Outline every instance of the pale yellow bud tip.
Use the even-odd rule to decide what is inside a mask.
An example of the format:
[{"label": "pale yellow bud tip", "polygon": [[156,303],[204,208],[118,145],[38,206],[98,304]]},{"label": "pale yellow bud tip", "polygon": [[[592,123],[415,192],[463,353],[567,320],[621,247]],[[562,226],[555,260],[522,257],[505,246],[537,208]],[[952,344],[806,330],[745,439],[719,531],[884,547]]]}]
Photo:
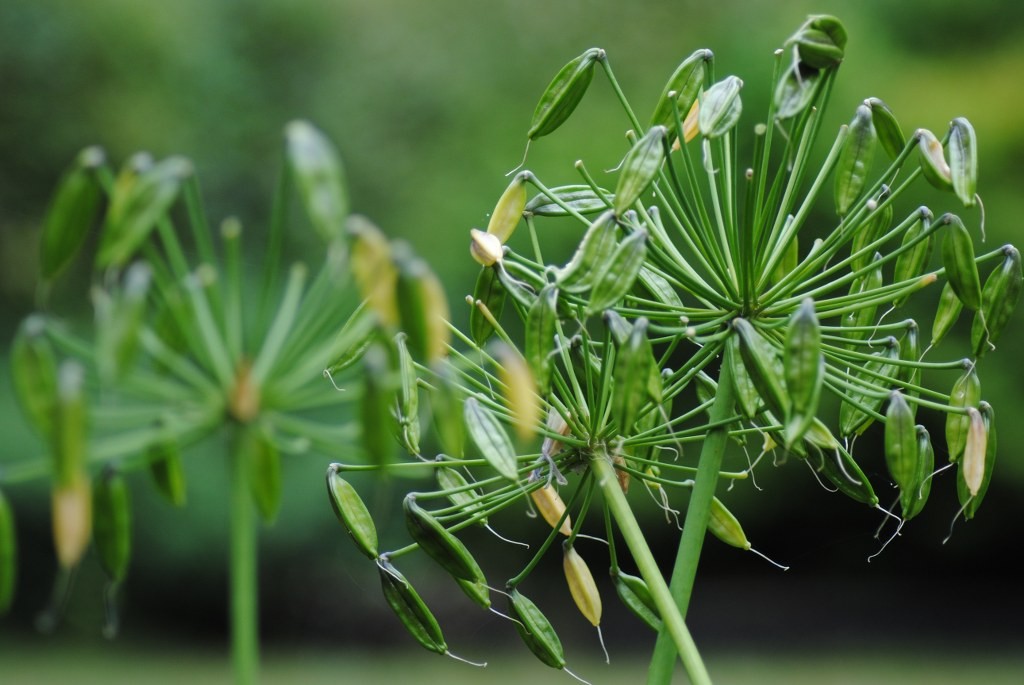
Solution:
[{"label": "pale yellow bud tip", "polygon": [[495,235],[484,232],[474,228],[470,232],[471,237],[470,252],[475,261],[484,266],[490,266],[502,260],[503,254],[502,244],[499,238]]}]

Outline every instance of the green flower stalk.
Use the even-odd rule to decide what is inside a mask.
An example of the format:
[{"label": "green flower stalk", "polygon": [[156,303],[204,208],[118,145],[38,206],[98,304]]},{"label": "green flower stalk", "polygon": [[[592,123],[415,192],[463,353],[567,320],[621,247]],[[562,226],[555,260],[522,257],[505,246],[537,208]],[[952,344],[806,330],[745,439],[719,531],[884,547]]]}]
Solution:
[{"label": "green flower stalk", "polygon": [[[739,522],[717,495],[719,481],[748,479],[759,461],[727,459],[728,444],[763,444],[776,463],[795,462],[811,470],[819,482],[881,512],[900,526],[920,512],[941,469],[935,470],[932,439],[916,417],[920,410],[946,415],[948,448],[965,517],[973,516],[984,497],[994,458],[994,418],[976,383],[980,357],[992,350],[1021,293],[1020,253],[1010,245],[975,256],[973,237],[959,216],[906,205],[922,177],[968,209],[978,205],[975,130],[958,118],[941,141],[922,128],[906,138],[893,112],[878,98],[866,99],[838,131],[819,162],[823,118],[848,38],[837,18],[812,15],[777,51],[768,112],[751,125],[745,116],[741,78],[716,76],[712,51],[700,49],[685,59],[670,77],[645,126],[623,96],[604,50],[589,49],[560,70],[541,97],[527,136],[530,142],[554,132],[579,106],[599,67],[624,106],[630,143],[611,183],[599,184],[580,160],[577,178],[549,185],[528,170],[517,173],[497,203],[487,230],[472,230],[470,254],[482,267],[472,296],[469,333],[451,330],[457,340],[443,360],[415,365],[415,382],[428,389],[443,454],[387,468],[437,474],[437,484],[410,495],[431,525],[409,522],[415,544],[378,555],[381,568],[418,548],[429,553],[481,604],[479,568],[457,534],[529,499],[552,528],[546,540],[506,583],[520,636],[544,664],[563,669],[567,662],[549,621],[521,591],[540,559],[561,537],[572,550],[590,507],[604,507],[614,580],[624,601],[658,634],[648,682],[668,683],[679,655],[692,683],[711,682],[684,620],[706,531],[741,549],[751,549]],[[676,564],[669,575],[658,568],[633,510],[635,496],[652,496],[670,516],[679,493],[690,493]],[[871,455],[857,455],[856,438],[869,429],[885,432],[885,466],[899,495],[888,513],[866,471]],[[580,231],[579,247],[566,265],[547,262],[540,237],[550,217],[575,219]],[[565,564],[569,589],[585,617],[598,626],[600,602],[579,557]],[[967,357],[933,361],[938,346],[965,308],[973,313],[972,348]],[[938,303],[930,344],[923,350],[921,327],[899,308],[932,292]],[[963,373],[952,392],[927,384],[943,372]],[[641,576],[621,571],[628,561],[614,549],[620,536]],[[521,252],[508,239],[522,222],[530,239]],[[752,133],[751,157],[741,162],[740,137]],[[365,467],[332,464],[330,474]]]},{"label": "green flower stalk", "polygon": [[[3,463],[0,486],[53,474],[54,538],[63,574],[77,565],[90,541],[90,516],[96,521],[91,533],[111,583],[108,593],[111,626],[116,624],[114,592],[127,571],[130,554],[130,507],[124,485],[113,473],[149,468],[160,491],[176,506],[184,506],[188,492],[181,467],[182,452],[207,443],[227,445],[230,480],[230,561],[232,648],[237,683],[255,683],[258,668],[257,617],[257,514],[266,524],[275,520],[281,499],[281,459],[284,454],[329,454],[356,438],[355,426],[340,422],[358,393],[341,393],[323,377],[323,370],[352,355],[376,327],[374,314],[360,304],[348,266],[348,207],[342,165],[324,135],[304,121],[286,126],[286,160],[271,215],[261,289],[245,281],[241,223],[228,218],[215,233],[204,216],[197,178],[189,161],[176,156],[158,162],[140,152],[115,172],[96,148],[84,150],[60,183],[42,233],[40,312],[29,316],[17,333],[11,357],[14,385],[26,415],[50,449],[53,458]],[[78,254],[103,211],[90,295],[96,320],[92,337],[82,337],[46,305],[50,286]],[[288,209],[297,190],[310,223],[326,245],[323,263],[313,275],[304,264],[294,264],[282,275],[278,256],[286,231],[296,219]]]}]

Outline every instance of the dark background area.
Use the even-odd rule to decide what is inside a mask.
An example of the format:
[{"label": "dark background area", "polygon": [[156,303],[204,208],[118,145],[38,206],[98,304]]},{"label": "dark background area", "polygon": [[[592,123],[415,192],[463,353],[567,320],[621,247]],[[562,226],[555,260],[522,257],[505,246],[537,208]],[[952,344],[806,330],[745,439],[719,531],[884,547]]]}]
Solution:
[{"label": "dark background area", "polygon": [[[941,134],[954,116],[967,116],[978,130],[982,196],[987,210],[987,246],[1023,242],[1024,124],[1024,5],[993,0],[964,3],[900,2],[612,2],[608,0],[375,2],[200,2],[5,0],[0,6],[0,350],[5,350],[19,320],[32,309],[39,224],[58,176],[82,147],[99,143],[116,165],[136,150],[187,155],[196,165],[212,221],[234,214],[256,235],[264,226],[281,158],[281,130],[290,118],[308,118],[330,135],[345,161],[355,211],[371,216],[388,234],[407,238],[442,277],[458,324],[468,317],[461,299],[471,290],[477,266],[465,256],[469,227],[482,226],[520,156],[536,99],[561,65],[593,44],[605,48],[627,94],[643,118],[678,61],[700,46],[715,51],[718,77],[734,73],[744,78],[745,123],[766,108],[772,53],[810,12],[833,12],[845,22],[851,38],[824,130],[835,130],[865,97],[880,96],[895,111],[907,134],[920,125]],[[977,519],[959,523],[943,545],[958,508],[952,470],[937,478],[929,505],[879,557],[875,533],[883,514],[823,490],[799,463],[761,466],[753,483],[739,482],[727,500],[756,548],[792,568],[783,573],[758,557],[708,539],[688,622],[700,645],[714,650],[825,651],[865,645],[972,654],[1024,648],[1024,568],[1018,552],[1024,518],[1021,406],[1023,373],[1017,355],[1024,328],[1018,315],[982,368],[983,394],[997,411],[1000,451],[993,483]],[[324,461],[312,457],[286,463],[285,500],[278,521],[261,535],[261,605],[263,643],[272,648],[371,649],[412,646],[382,601],[375,570],[346,540],[321,493]],[[223,644],[226,625],[226,472],[216,450],[188,454],[189,506],[174,511],[156,496],[145,474],[132,474],[136,549],[125,589],[122,640]],[[101,573],[87,558],[58,636],[35,635],[32,617],[46,602],[55,565],[50,544],[47,486],[41,482],[4,489],[18,513],[22,578],[13,613],[0,622],[0,665],[9,643],[93,644],[102,623]],[[600,74],[578,113],[561,131],[532,145],[528,166],[550,185],[576,182],[572,163],[582,156],[591,169],[611,168],[622,154],[626,123]],[[478,612],[441,571],[410,557],[408,574],[435,609],[456,651],[480,654],[520,645],[504,620]],[[556,558],[545,576],[528,581],[529,595],[548,611],[573,651],[598,654],[593,630],[572,608]],[[0,370],[0,464],[43,453],[13,404],[7,367]],[[604,638],[612,648],[643,649],[649,639],[598,573],[605,600]],[[529,558],[480,530],[464,535],[490,578],[513,576]],[[394,503],[404,482],[358,481],[386,540],[405,540]],[[642,520],[665,564],[671,562],[678,533],[650,503]],[[515,508],[495,523],[508,537],[539,542],[544,529]],[[857,446],[875,483],[884,483],[879,430],[870,430]],[[316,260],[317,241],[305,229],[288,236],[290,256]],[[580,543],[596,575],[607,559],[603,545]],[[929,331],[934,297],[929,292],[912,315]],[[924,188],[914,201],[953,209],[946,197]],[[969,329],[962,322],[947,345],[967,352]],[[74,273],[63,287],[70,300],[89,278]],[[87,327],[89,314],[67,305],[67,315]],[[550,236],[568,251],[573,236]],[[932,435],[942,435],[941,417],[933,417]],[[254,253],[250,279],[260,279]]]}]

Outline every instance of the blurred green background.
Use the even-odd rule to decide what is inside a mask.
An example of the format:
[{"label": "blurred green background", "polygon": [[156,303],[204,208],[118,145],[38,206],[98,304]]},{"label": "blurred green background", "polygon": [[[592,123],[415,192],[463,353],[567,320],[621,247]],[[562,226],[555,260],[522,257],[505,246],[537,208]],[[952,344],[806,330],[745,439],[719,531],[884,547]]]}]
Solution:
[{"label": "blurred green background", "polygon": [[[135,150],[188,155],[198,169],[211,219],[237,215],[256,238],[263,228],[281,159],[282,125],[306,117],[331,135],[345,160],[355,210],[370,216],[389,234],[406,238],[441,274],[458,323],[477,268],[466,254],[468,228],[482,225],[522,153],[530,117],[544,85],[565,62],[594,44],[603,48],[642,119],[678,61],[700,46],[715,51],[719,77],[734,73],[744,79],[745,127],[765,110],[772,53],[809,13],[834,13],[845,22],[851,38],[825,128],[835,130],[868,95],[885,99],[909,133],[921,125],[942,134],[954,116],[967,116],[978,130],[988,246],[1023,242],[1024,112],[1024,6],[1007,0],[864,2],[524,0],[205,2],[3,0],[0,11],[0,350],[32,307],[39,226],[56,179],[82,146],[100,144],[117,164]],[[883,554],[868,563],[881,515],[820,489],[805,471],[792,464],[758,471],[759,490],[744,482],[728,498],[756,548],[793,567],[784,574],[752,555],[709,541],[688,623],[723,682],[832,682],[1015,682],[1024,668],[1024,569],[1016,549],[1024,519],[1024,466],[1014,447],[1022,443],[1022,368],[1017,355],[1024,325],[1017,316],[983,370],[984,394],[997,411],[1001,450],[994,480],[977,520],[958,523],[950,542],[942,544],[958,506],[950,473],[936,482],[930,505]],[[108,682],[143,682],[155,661],[220,683],[225,677],[226,514],[224,465],[216,454],[196,452],[188,461],[190,505],[177,512],[158,499],[143,473],[134,475],[136,551],[124,596],[123,633],[115,643],[100,643],[102,578],[88,558],[79,574],[64,623],[53,636],[35,634],[32,617],[46,603],[55,564],[50,546],[46,483],[5,488],[17,511],[21,545],[20,588],[12,614],[0,621],[0,683],[41,683],[96,671]],[[475,611],[438,569],[412,565],[408,573],[438,614],[454,652],[493,664],[486,673],[417,652],[380,597],[375,569],[345,540],[322,494],[323,460],[298,458],[286,464],[286,498],[277,523],[262,533],[261,631],[269,654],[266,682],[385,682],[405,674],[436,682],[566,679],[533,661],[505,620]],[[650,641],[605,584],[604,634],[614,666],[602,665],[596,635],[573,608],[555,559],[528,592],[552,616],[568,647],[570,666],[594,683],[638,680]],[[572,162],[583,157],[591,170],[613,167],[624,151],[625,120],[600,74],[576,116],[557,134],[534,143],[528,166],[550,185],[576,182]],[[6,364],[0,372],[0,463],[42,453],[12,401]],[[528,558],[480,533],[467,539],[492,579],[512,576]],[[388,505],[404,483],[360,481],[388,540],[403,539]],[[650,505],[644,520],[666,561],[674,554],[675,529]],[[519,539],[540,540],[534,522],[512,514],[500,522],[502,532]],[[317,260],[315,239],[304,229],[289,237],[290,256]],[[917,202],[956,211],[948,198],[925,188]],[[72,274],[62,289],[77,302],[87,274]],[[595,543],[584,550],[595,572],[604,566],[604,549]],[[87,326],[88,313],[67,304],[67,313]],[[928,332],[931,308],[912,311]],[[879,435],[869,431],[859,449],[868,454]],[[964,221],[976,228],[979,215],[967,211]]]}]

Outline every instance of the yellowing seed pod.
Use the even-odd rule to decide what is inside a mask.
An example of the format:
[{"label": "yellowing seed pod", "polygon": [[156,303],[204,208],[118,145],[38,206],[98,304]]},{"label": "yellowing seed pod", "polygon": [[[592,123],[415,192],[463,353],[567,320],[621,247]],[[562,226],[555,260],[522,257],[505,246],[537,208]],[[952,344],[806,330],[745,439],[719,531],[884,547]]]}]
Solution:
[{"label": "yellowing seed pod", "polygon": [[973,407],[968,407],[969,426],[963,454],[962,477],[971,496],[978,495],[985,477],[987,444],[987,428],[979,411]]},{"label": "yellowing seed pod", "polygon": [[397,307],[402,330],[408,335],[408,345],[414,359],[433,364],[446,356],[450,333],[447,323],[450,317],[446,296],[441,282],[425,261],[415,256],[402,243],[394,246],[392,255],[398,269],[396,288]]},{"label": "yellowing seed pod", "polygon": [[333,146],[325,135],[308,122],[297,120],[286,124],[285,133],[288,160],[294,174],[307,213],[314,228],[326,244],[342,237],[349,207],[344,168]]},{"label": "yellowing seed pod", "polygon": [[572,531],[571,517],[566,512],[566,506],[557,491],[553,486],[546,484],[529,492],[531,498],[537,510],[548,524],[553,528],[558,527],[559,532],[567,537],[571,535]]},{"label": "yellowing seed pod", "polygon": [[[994,412],[989,402],[981,401],[978,407],[978,411],[982,418],[987,436],[985,452],[983,462],[983,473],[976,491],[972,492],[967,481],[968,469],[966,458],[958,464],[957,485],[958,498],[963,508],[964,517],[969,520],[974,517],[984,498],[990,483],[998,450],[994,417]],[[972,460],[971,468],[977,470],[979,466],[976,460]],[[977,473],[972,473],[971,476],[976,485],[978,480]]]},{"label": "yellowing seed pod", "polygon": [[974,128],[966,118],[958,117],[951,122],[949,144],[949,165],[953,189],[965,207],[972,207],[976,204],[977,168],[977,142]]},{"label": "yellowing seed pod", "polygon": [[921,128],[915,132],[920,154],[920,165],[925,179],[932,185],[941,190],[953,190],[951,169],[946,161],[941,143],[931,131]]},{"label": "yellowing seed pod", "polygon": [[516,434],[520,440],[528,440],[535,434],[542,410],[537,384],[530,366],[519,352],[505,344],[496,347],[495,355],[500,364],[498,371],[499,379],[502,384],[505,403],[512,417]]},{"label": "yellowing seed pod", "polygon": [[17,567],[17,548],[13,513],[9,504],[2,491],[0,491],[0,616],[5,615],[9,609],[13,600],[16,581]]},{"label": "yellowing seed pod", "polygon": [[360,551],[370,559],[376,559],[378,555],[378,538],[376,529],[369,511],[353,487],[341,477],[339,465],[333,464],[327,468],[326,480],[329,499],[335,514]]},{"label": "yellowing seed pod", "polygon": [[664,126],[670,129],[676,125],[675,111],[683,113],[690,111],[697,101],[698,94],[703,85],[707,66],[713,59],[713,53],[706,49],[698,49],[681,62],[666,83],[656,105],[650,121],[650,127]]},{"label": "yellowing seed pod", "polygon": [[51,494],[53,538],[58,562],[62,568],[69,569],[75,566],[81,559],[88,545],[91,533],[92,521],[92,500],[88,476],[84,472],[80,472],[69,481],[55,484]]},{"label": "yellowing seed pod", "polygon": [[[965,371],[954,384],[950,393],[950,407],[961,409],[977,406],[981,398],[981,387],[975,364],[968,360],[964,360]],[[958,412],[949,412],[946,417],[945,434],[950,462],[956,462],[964,452],[970,425],[970,417],[966,414]]]},{"label": "yellowing seed pod", "polygon": [[350,263],[353,276],[361,294],[377,317],[381,324],[388,327],[397,326],[399,318],[395,292],[397,277],[397,270],[391,258],[391,246],[384,234],[368,219],[359,215],[348,217],[347,229],[353,240]]},{"label": "yellowing seed pod", "polygon": [[529,175],[525,172],[521,172],[514,177],[499,199],[492,213],[488,224],[487,233],[496,236],[503,245],[511,236],[522,217],[527,201],[526,180]]},{"label": "yellowing seed pod", "polygon": [[602,613],[602,605],[600,595],[593,577],[586,563],[576,551],[574,547],[563,543],[563,569],[570,592],[579,610],[595,627],[599,626]]},{"label": "yellowing seed pod", "polygon": [[474,228],[470,230],[471,243],[470,241],[470,253],[475,261],[485,267],[489,267],[497,263],[500,263],[503,257],[503,251],[500,239],[494,235]]}]

